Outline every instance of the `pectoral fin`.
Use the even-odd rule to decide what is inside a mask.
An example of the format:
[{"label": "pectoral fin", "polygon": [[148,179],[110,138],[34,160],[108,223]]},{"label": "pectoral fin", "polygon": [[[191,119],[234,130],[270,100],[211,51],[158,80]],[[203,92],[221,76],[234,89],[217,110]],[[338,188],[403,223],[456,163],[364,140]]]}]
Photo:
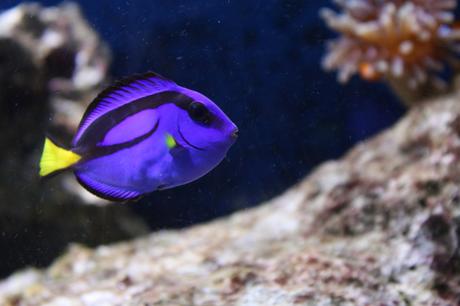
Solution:
[{"label": "pectoral fin", "polygon": [[165,139],[165,143],[169,150],[176,148],[178,146],[177,142],[173,136],[171,134],[167,133],[166,134]]},{"label": "pectoral fin", "polygon": [[169,150],[170,154],[174,156],[179,153],[184,151],[185,149],[171,134],[167,133],[165,137],[165,143],[166,145]]}]

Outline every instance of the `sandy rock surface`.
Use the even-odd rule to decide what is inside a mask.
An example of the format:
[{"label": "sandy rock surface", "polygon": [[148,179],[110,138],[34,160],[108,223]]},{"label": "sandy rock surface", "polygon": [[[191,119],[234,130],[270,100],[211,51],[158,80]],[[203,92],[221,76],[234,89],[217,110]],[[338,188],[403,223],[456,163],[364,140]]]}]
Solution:
[{"label": "sandy rock surface", "polygon": [[460,293],[458,272],[460,260],[459,241],[460,227],[460,93],[430,103],[413,110],[395,126],[372,139],[356,146],[343,159],[323,164],[310,176],[280,196],[254,209],[243,211],[221,220],[179,231],[156,232],[146,237],[123,243],[90,249],[76,245],[44,271],[28,270],[13,275],[0,283],[0,305],[306,305],[458,305]]}]

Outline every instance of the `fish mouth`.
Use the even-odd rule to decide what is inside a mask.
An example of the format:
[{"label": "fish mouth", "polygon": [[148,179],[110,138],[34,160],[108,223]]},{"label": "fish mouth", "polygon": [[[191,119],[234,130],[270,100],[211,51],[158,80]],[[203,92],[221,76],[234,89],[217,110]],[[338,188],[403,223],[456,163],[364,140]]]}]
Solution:
[{"label": "fish mouth", "polygon": [[181,131],[180,126],[178,123],[178,132],[183,141],[189,146],[197,150],[201,151],[205,151],[205,149],[194,145],[189,142],[185,137]]}]

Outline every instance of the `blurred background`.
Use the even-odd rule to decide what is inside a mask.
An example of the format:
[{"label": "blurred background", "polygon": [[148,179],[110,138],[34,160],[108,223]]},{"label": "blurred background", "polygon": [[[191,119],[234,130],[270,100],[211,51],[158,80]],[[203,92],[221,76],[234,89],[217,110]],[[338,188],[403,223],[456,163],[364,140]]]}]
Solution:
[{"label": "blurred background", "polygon": [[[325,73],[321,67],[321,59],[325,52],[325,42],[335,36],[319,17],[318,12],[322,6],[334,7],[330,1],[257,0],[219,1],[86,0],[76,2],[88,23],[106,44],[110,59],[103,85],[122,77],[151,70],[173,79],[179,84],[204,93],[218,104],[240,128],[240,137],[222,164],[205,177],[188,185],[152,194],[135,203],[116,208],[97,206],[82,208],[81,200],[73,196],[49,199],[53,193],[61,193],[62,186],[55,182],[36,185],[34,162],[40,150],[45,131],[53,130],[50,113],[56,112],[56,105],[23,104],[31,98],[17,90],[6,93],[11,75],[18,71],[18,65],[27,60],[27,55],[15,52],[15,60],[0,43],[0,93],[16,121],[4,121],[1,126],[2,132],[10,131],[11,135],[2,146],[5,159],[17,153],[8,149],[10,145],[20,146],[23,153],[34,152],[28,163],[16,162],[25,168],[23,175],[13,166],[1,182],[2,201],[2,231],[0,272],[3,276],[20,267],[31,265],[45,266],[72,241],[93,245],[125,239],[158,229],[184,227],[254,206],[280,193],[297,182],[323,161],[339,157],[354,144],[394,123],[405,110],[397,99],[383,84],[363,82],[356,77],[345,86],[338,84],[335,73]],[[73,53],[66,49],[50,60],[54,69],[47,68],[46,91],[41,93],[43,101],[61,91],[64,85],[51,79],[50,75],[61,77],[73,72],[55,70],[73,65]],[[44,120],[33,127],[15,128],[15,124],[43,115]],[[89,103],[98,90],[93,90],[89,95],[71,96],[80,103]],[[0,10],[12,9],[22,1],[1,0]],[[43,7],[59,5],[61,1],[38,1]],[[27,146],[23,146],[24,134],[34,129]],[[139,230],[125,229],[134,223]],[[58,212],[46,212],[52,205]],[[38,93],[25,91],[36,99]],[[17,208],[14,213],[8,212],[12,205]],[[23,211],[29,211],[28,217],[23,217]],[[27,184],[39,186],[33,190]],[[121,216],[133,216],[128,220]],[[26,69],[25,76],[31,75]]]}]

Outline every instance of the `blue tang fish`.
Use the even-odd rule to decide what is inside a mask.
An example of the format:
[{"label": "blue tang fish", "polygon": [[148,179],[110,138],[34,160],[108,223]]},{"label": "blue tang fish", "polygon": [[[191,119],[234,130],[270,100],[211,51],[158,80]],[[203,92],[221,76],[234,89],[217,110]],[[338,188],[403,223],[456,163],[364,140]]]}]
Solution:
[{"label": "blue tang fish", "polygon": [[220,163],[237,137],[238,131],[237,127],[215,103],[201,93],[179,86],[175,82],[151,72],[145,74],[128,78],[101,92],[89,106],[82,119],[69,149],[64,149],[46,137],[40,164],[40,176],[44,177],[69,169],[73,171],[80,184],[92,193],[100,197],[114,201],[124,201],[134,199],[153,191],[175,187],[195,180],[206,174]]}]

